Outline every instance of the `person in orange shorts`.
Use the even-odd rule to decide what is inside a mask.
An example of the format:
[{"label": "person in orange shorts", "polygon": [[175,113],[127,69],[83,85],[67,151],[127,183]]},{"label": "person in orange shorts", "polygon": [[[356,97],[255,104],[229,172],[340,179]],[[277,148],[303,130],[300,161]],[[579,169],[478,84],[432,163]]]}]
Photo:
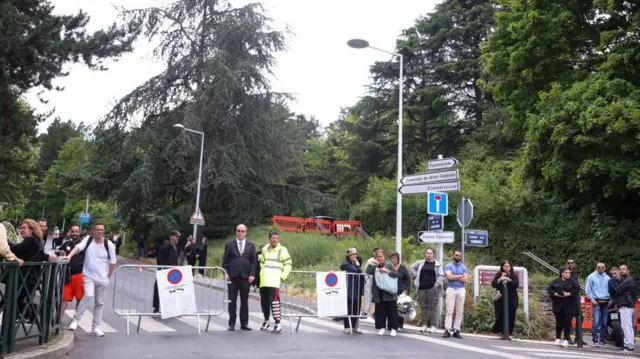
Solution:
[{"label": "person in orange shorts", "polygon": [[[67,276],[67,280],[63,288],[63,300],[61,310],[62,313],[64,313],[69,302],[72,302],[74,298],[79,302],[83,298],[84,294],[83,274],[82,273],[84,262],[84,254],[79,254],[73,257],[72,257],[68,265]],[[75,246],[82,241],[82,237],[80,235],[80,230],[78,226],[72,226],[69,233],[69,237],[66,238],[60,248],[58,255],[63,256],[68,255]]]}]

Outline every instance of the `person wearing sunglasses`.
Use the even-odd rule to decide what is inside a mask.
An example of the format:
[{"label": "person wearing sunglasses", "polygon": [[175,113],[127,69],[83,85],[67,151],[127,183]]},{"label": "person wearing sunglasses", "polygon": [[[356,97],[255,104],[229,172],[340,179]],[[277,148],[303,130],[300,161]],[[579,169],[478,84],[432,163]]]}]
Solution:
[{"label": "person wearing sunglasses", "polygon": [[229,322],[228,331],[235,331],[237,302],[238,292],[240,295],[240,318],[241,330],[248,331],[252,329],[248,326],[249,316],[248,298],[249,296],[250,284],[254,281],[256,273],[256,249],[254,244],[246,239],[247,226],[241,224],[236,227],[236,239],[226,242],[222,262],[222,267],[226,272],[226,280],[229,282],[228,287],[228,293],[229,303],[228,307],[229,317]]}]

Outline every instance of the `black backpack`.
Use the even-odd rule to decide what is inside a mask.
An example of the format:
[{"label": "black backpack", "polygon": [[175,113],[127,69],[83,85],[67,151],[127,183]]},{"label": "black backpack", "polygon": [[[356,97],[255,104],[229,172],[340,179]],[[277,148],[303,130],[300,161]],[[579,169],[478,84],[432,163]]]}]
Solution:
[{"label": "black backpack", "polygon": [[[108,257],[109,261],[111,258],[108,245],[109,240],[107,239],[105,239],[103,240],[104,246],[107,252]],[[82,252],[83,256],[85,251],[86,253],[86,250],[93,241],[93,236],[90,236],[84,250]]]}]

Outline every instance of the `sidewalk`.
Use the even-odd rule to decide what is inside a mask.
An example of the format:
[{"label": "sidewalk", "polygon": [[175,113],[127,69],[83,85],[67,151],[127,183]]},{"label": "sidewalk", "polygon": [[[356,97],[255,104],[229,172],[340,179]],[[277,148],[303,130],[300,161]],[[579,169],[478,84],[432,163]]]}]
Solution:
[{"label": "sidewalk", "polygon": [[4,358],[11,359],[51,359],[69,356],[69,352],[73,349],[75,342],[75,337],[72,331],[61,330],[60,334],[54,339],[47,344],[37,347],[32,347],[18,351],[8,355],[5,355]]}]

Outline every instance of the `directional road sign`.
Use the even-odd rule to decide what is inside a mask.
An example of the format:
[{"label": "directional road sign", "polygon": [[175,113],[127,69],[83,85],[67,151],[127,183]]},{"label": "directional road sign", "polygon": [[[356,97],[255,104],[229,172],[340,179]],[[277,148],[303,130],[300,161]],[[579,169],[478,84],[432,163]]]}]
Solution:
[{"label": "directional road sign", "polygon": [[454,232],[431,232],[425,231],[427,232],[419,232],[419,242],[424,243],[453,243],[455,239]]},{"label": "directional road sign", "polygon": [[428,171],[447,169],[454,168],[458,165],[458,160],[452,157],[448,158],[446,158],[434,160],[429,160],[427,166]]},{"label": "directional road sign", "polygon": [[465,243],[467,246],[480,247],[484,247],[488,246],[488,231],[484,230],[476,230],[470,229],[465,231]]},{"label": "directional road sign", "polygon": [[427,222],[427,230],[430,231],[442,231],[444,228],[444,217],[440,215],[428,215]]},{"label": "directional road sign", "polygon": [[401,180],[402,185],[414,185],[447,181],[454,181],[459,179],[459,171],[455,169],[451,170],[436,172],[424,173],[405,176]]},{"label": "directional road sign", "polygon": [[88,213],[81,213],[79,216],[79,222],[82,224],[86,224],[90,223],[90,214]]},{"label": "directional road sign", "polygon": [[463,197],[463,198],[457,209],[457,221],[461,227],[465,227],[470,224],[473,217],[473,206],[471,200]]},{"label": "directional road sign", "polygon": [[199,208],[197,208],[195,212],[193,214],[190,219],[190,224],[197,225],[204,225],[205,223],[204,217],[203,216]]},{"label": "directional road sign", "polygon": [[428,201],[427,212],[428,214],[441,215],[445,216],[448,215],[448,196],[446,193],[436,192],[428,192]]},{"label": "directional road sign", "polygon": [[460,191],[460,181],[454,182],[447,182],[430,184],[426,184],[405,186],[402,186],[397,190],[403,195],[424,194],[430,192],[439,192]]}]

